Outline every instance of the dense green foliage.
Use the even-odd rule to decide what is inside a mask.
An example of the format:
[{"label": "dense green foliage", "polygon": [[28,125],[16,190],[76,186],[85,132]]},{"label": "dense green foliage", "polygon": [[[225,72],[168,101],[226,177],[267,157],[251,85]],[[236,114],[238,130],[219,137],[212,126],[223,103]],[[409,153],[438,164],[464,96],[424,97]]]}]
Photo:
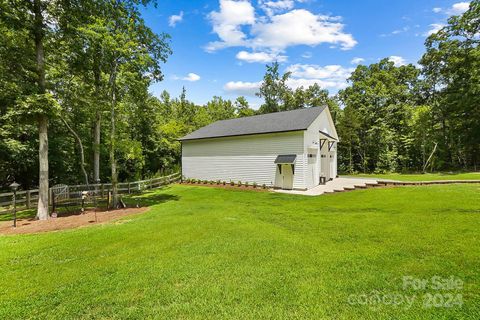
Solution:
[{"label": "dense green foliage", "polygon": [[[75,183],[97,180],[96,167],[101,181],[110,181],[116,174],[120,180],[132,180],[174,170],[179,166],[180,150],[178,138],[202,126],[217,120],[328,104],[334,118],[341,141],[339,145],[339,169],[344,172],[378,172],[435,171],[445,169],[477,169],[480,158],[480,53],[478,45],[480,1],[472,1],[469,10],[461,16],[451,18],[448,25],[426,40],[426,52],[420,61],[421,69],[414,65],[396,66],[386,58],[369,66],[359,65],[349,78],[349,86],[333,97],[317,85],[292,89],[288,87],[289,73],[280,74],[278,62],[268,66],[258,96],[265,100],[258,111],[254,111],[243,96],[232,102],[217,96],[203,106],[188,101],[185,89],[179,97],[172,97],[166,92],[155,98],[148,91],[150,84],[163,78],[161,67],[171,53],[168,34],[155,34],[144,22],[138,7],[154,0],[82,1],[0,0],[0,189],[15,179],[25,188],[38,186],[39,175],[38,132],[37,119],[41,116],[48,117],[50,185],[58,183]],[[46,81],[46,93],[38,88],[38,62],[34,45],[37,33],[33,11],[34,2],[42,5],[44,22],[39,29],[43,38]],[[118,167],[113,175],[112,163]]]},{"label": "dense green foliage", "polygon": [[[42,234],[0,237],[0,264],[3,268],[0,277],[0,319],[44,318],[57,319],[127,318],[198,319],[450,319],[478,319],[480,307],[480,282],[478,231],[480,227],[478,195],[478,185],[459,185],[374,189],[314,197],[176,185],[144,196],[144,201],[153,205],[148,212],[103,225]],[[436,275],[446,279],[452,276],[463,280],[463,289],[453,292],[463,295],[463,306],[424,308],[422,296],[446,291],[402,289],[402,279],[405,275],[427,280]],[[349,295],[382,294],[416,295],[413,306],[380,304],[370,305],[352,305],[348,303]]]},{"label": "dense green foliage", "polygon": [[339,158],[342,171],[353,172],[424,171],[428,170],[477,168],[480,162],[480,50],[478,45],[480,41],[480,1],[471,1],[470,9],[461,16],[451,17],[447,26],[429,37],[426,41],[426,52],[420,61],[421,70],[412,65],[395,67],[392,62],[385,59],[369,66],[359,66],[353,73],[350,79],[351,86],[340,92],[338,96],[345,107],[338,122],[338,129],[342,142],[339,146]]}]

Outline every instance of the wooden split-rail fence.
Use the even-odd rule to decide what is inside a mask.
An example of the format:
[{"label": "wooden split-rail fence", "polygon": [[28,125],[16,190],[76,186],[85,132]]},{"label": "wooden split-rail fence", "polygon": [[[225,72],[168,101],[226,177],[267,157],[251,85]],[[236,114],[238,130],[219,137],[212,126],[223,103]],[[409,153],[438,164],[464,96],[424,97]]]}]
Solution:
[{"label": "wooden split-rail fence", "polygon": [[[61,203],[77,201],[81,200],[85,194],[95,197],[99,199],[107,199],[112,190],[112,183],[99,183],[101,184],[77,185],[66,185],[62,184],[53,186],[49,188],[49,206],[53,206],[57,203]],[[156,178],[131,182],[123,182],[117,184],[117,190],[119,195],[125,195],[139,193],[166,185],[180,180],[182,174],[178,173]],[[34,208],[37,206],[38,196],[38,189],[22,190],[16,192],[16,207],[18,211]],[[0,193],[0,214],[5,214],[13,212],[13,192],[8,192],[4,193]]]}]

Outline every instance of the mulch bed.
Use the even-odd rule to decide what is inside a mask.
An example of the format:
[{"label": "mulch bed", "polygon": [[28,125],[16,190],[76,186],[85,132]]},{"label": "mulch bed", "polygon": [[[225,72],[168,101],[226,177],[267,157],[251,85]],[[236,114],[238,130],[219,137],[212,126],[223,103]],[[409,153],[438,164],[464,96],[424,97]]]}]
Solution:
[{"label": "mulch bed", "polygon": [[268,192],[269,190],[268,188],[264,189],[260,186],[257,186],[255,189],[253,186],[249,185],[248,187],[243,185],[241,186],[236,185],[232,186],[229,184],[224,185],[222,184],[215,184],[217,183],[212,184],[208,183],[209,184],[197,183],[190,183],[182,182],[178,184],[193,186],[196,186],[209,187],[226,189],[239,190],[246,190],[260,192]]},{"label": "mulch bed", "polygon": [[83,213],[76,213],[64,216],[60,216],[56,218],[51,218],[47,220],[36,220],[35,218],[23,219],[17,220],[17,227],[13,228],[13,221],[8,221],[0,222],[0,234],[24,234],[46,232],[60,230],[77,228],[83,226],[100,224],[112,221],[127,216],[145,212],[150,208],[146,207],[140,208],[130,208],[107,211],[97,211],[96,216],[94,210],[88,210]]}]

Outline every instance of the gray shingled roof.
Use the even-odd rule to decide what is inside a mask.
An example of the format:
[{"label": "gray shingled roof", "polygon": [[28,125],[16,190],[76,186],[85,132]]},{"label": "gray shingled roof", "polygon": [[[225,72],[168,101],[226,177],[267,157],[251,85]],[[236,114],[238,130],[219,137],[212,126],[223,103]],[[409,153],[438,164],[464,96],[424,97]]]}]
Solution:
[{"label": "gray shingled roof", "polygon": [[281,132],[306,130],[310,125],[324,110],[325,106],[315,107],[282,112],[279,112],[227,120],[221,120],[201,128],[179,139],[181,141],[220,137],[235,136]]}]

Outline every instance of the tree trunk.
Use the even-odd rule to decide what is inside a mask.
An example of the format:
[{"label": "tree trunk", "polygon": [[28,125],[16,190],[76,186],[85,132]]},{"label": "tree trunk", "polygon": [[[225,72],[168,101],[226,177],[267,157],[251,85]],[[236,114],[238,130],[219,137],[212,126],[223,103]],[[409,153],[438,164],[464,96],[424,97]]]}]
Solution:
[{"label": "tree trunk", "polygon": [[115,132],[115,119],[116,97],[116,82],[117,62],[115,61],[112,68],[112,72],[110,78],[111,90],[111,116],[110,151],[111,176],[112,192],[112,207],[116,209],[118,202],[118,178],[116,162],[115,155]]},{"label": "tree trunk", "polygon": [[88,176],[87,172],[85,168],[85,161],[83,144],[80,137],[79,136],[62,116],[61,119],[63,121],[67,128],[72,134],[77,141],[79,148],[81,165],[81,169],[84,176],[85,182],[85,183],[88,187],[89,183]]},{"label": "tree trunk", "polygon": [[349,173],[353,174],[352,173],[354,172],[353,165],[352,147],[352,146],[351,142],[349,142]]},{"label": "tree trunk", "polygon": [[101,115],[99,111],[97,111],[94,126],[94,137],[93,158],[93,162],[94,166],[93,167],[94,183],[97,183],[100,179],[100,148],[101,120]]},{"label": "tree trunk", "polygon": [[[49,176],[48,153],[48,118],[45,114],[38,117],[39,141],[39,195],[37,213],[37,218],[41,220],[48,219]],[[44,35],[42,10],[41,5],[41,0],[34,0],[33,6],[34,10],[34,30],[33,28],[35,47],[37,68],[38,80],[38,94],[45,94],[45,69],[44,56],[43,39]]]},{"label": "tree trunk", "polygon": [[[98,183],[100,180],[100,153],[101,131],[101,112],[97,109],[101,106],[97,105],[97,108],[94,125],[94,130],[93,153],[93,175],[94,183]],[[100,62],[96,60],[96,66],[94,69],[95,94],[96,99],[99,104],[101,100],[100,95],[101,77]],[[98,55],[100,55],[100,49],[99,51]]]},{"label": "tree trunk", "polygon": [[39,131],[39,187],[38,192],[39,196],[38,200],[37,219],[44,220],[48,219],[48,207],[49,185],[48,150],[48,118],[45,116],[40,116],[38,121]]}]

